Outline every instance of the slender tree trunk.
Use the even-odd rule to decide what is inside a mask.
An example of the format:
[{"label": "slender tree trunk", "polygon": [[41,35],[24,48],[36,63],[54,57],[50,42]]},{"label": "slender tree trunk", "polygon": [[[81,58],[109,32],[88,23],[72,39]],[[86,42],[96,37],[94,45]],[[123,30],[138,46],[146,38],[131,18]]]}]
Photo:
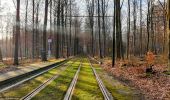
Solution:
[{"label": "slender tree trunk", "polygon": [[28,25],[27,26],[28,22],[27,24],[28,20],[27,17],[28,19],[28,0],[26,0],[26,9],[25,22],[25,56],[27,59],[28,53],[28,33],[27,29]]},{"label": "slender tree trunk", "polygon": [[0,62],[3,62],[2,51],[0,46]]},{"label": "slender tree trunk", "polygon": [[130,11],[131,13],[130,8],[130,0],[128,0],[128,17],[127,21],[128,19],[127,23],[127,27],[128,25],[127,30],[128,30],[127,33],[127,59],[129,59],[130,47]]},{"label": "slender tree trunk", "polygon": [[136,55],[136,19],[137,21],[136,8],[137,10],[136,5],[137,3],[136,2],[138,1],[134,0],[133,3],[133,16],[134,20],[132,21],[134,21],[133,26],[133,31],[134,43],[133,42],[134,48],[134,55]]},{"label": "slender tree trunk", "polygon": [[122,45],[122,41],[121,28],[121,16],[120,11],[121,13],[120,5],[120,1],[118,1],[120,0],[116,1],[116,29],[115,27],[116,31],[116,38],[117,52],[117,57],[118,59],[122,59],[123,58],[123,54],[122,49],[123,49]]},{"label": "slender tree trunk", "polygon": [[40,57],[39,56],[39,29],[38,31],[39,21],[38,23],[39,19],[39,3],[37,3],[37,7],[36,16],[36,37],[35,41],[36,47],[36,58]]},{"label": "slender tree trunk", "polygon": [[113,24],[113,42],[112,46],[113,44],[112,51],[112,67],[114,67],[115,63],[115,46],[116,48],[115,43],[115,34],[116,34],[115,30],[116,32],[115,27],[116,23],[115,25],[116,21],[116,0],[114,0],[114,11]]},{"label": "slender tree trunk", "polygon": [[[53,22],[52,24],[53,18],[52,19],[53,9],[53,0],[50,0],[50,35],[49,36],[52,40],[53,34],[53,29],[52,31],[53,27]],[[50,52],[51,54],[49,55],[53,55],[53,43],[54,42],[50,43]]]},{"label": "slender tree trunk", "polygon": [[19,43],[20,29],[20,0],[17,0],[17,7],[16,11],[17,9],[16,14],[16,25],[15,38],[15,44],[14,57],[14,65],[19,65],[18,52],[19,52],[18,48],[19,50]]},{"label": "slender tree trunk", "polygon": [[66,46],[67,47],[66,50],[67,54],[66,52],[67,59],[69,56],[69,41],[67,40],[69,40],[67,27],[67,23],[68,17],[67,18],[68,10],[68,0],[66,0],[65,3],[65,36],[66,40],[65,38]]},{"label": "slender tree trunk", "polygon": [[[168,3],[167,8],[167,32],[169,36],[169,42],[168,40],[169,44],[169,65],[170,63],[170,6],[169,2],[170,4],[169,0],[168,1],[167,5]],[[170,68],[170,65],[169,66]]]},{"label": "slender tree trunk", "polygon": [[153,1],[151,1],[151,29],[152,37],[151,35],[152,43],[152,52],[154,52],[154,45],[155,47],[154,40],[154,31],[155,33],[154,28],[153,24],[154,26],[153,19],[153,12],[154,10],[153,5]]},{"label": "slender tree trunk", "polygon": [[60,40],[59,42],[60,30],[60,9],[61,5],[60,7],[61,2],[62,1],[58,0],[58,4],[57,13],[57,34],[56,38],[57,36],[56,43],[57,41],[56,46],[56,59],[60,58],[59,57],[59,52],[60,54],[59,50]]},{"label": "slender tree trunk", "polygon": [[101,44],[102,46],[101,39],[101,31],[100,27],[101,29],[100,20],[100,2],[99,1],[101,0],[98,0],[98,27],[99,41],[99,53],[101,60],[103,58],[102,53],[102,47]]},{"label": "slender tree trunk", "polygon": [[91,54],[94,58],[94,0],[88,0],[86,1],[87,3],[87,8],[89,19],[90,26],[91,30]]},{"label": "slender tree trunk", "polygon": [[32,32],[33,30],[32,37],[32,59],[34,59],[35,55],[35,50],[34,52],[35,48],[35,43],[34,45],[35,41],[35,33],[34,24],[34,20],[35,6],[35,2],[36,1],[32,0],[32,4],[33,2],[32,7],[33,7],[32,10],[33,10],[32,13]]},{"label": "slender tree trunk", "polygon": [[70,1],[70,30],[69,34],[70,32],[69,37],[69,43],[70,41],[69,46],[70,46],[69,51],[69,56],[73,55],[72,54],[72,49],[71,51],[72,45],[71,41],[72,43],[71,39],[72,35],[72,16],[71,18],[72,14],[72,5],[71,0]]},{"label": "slender tree trunk", "polygon": [[150,0],[148,2],[148,8],[147,21],[147,35],[148,33],[147,42],[147,51],[149,51],[150,38]]},{"label": "slender tree trunk", "polygon": [[62,28],[61,39],[62,37],[61,48],[61,54],[63,58],[64,56],[64,1],[62,1],[61,12],[61,16]]},{"label": "slender tree trunk", "polygon": [[47,50],[47,46],[46,48],[47,44],[46,45],[47,38],[47,32],[46,27],[47,29],[47,21],[48,17],[47,19],[48,15],[48,0],[45,0],[45,12],[44,21],[43,34],[43,46],[42,57],[42,61],[47,61],[47,54],[46,56]]},{"label": "slender tree trunk", "polygon": [[77,48],[77,42],[76,44],[77,40],[77,17],[75,20],[75,28],[74,41],[74,57],[77,53],[77,50],[76,52]]},{"label": "slender tree trunk", "polygon": [[140,57],[142,55],[143,51],[143,46],[142,42],[143,44],[143,40],[142,37],[143,39],[142,35],[143,37],[142,33],[143,35],[142,31],[142,27],[143,29],[142,24],[142,16],[143,18],[142,13],[142,0],[140,0],[140,51],[141,49]]},{"label": "slender tree trunk", "polygon": [[105,23],[105,19],[106,7],[105,0],[102,0],[102,14],[103,26],[102,30],[103,28],[103,34],[104,42],[103,46],[104,44],[103,54],[104,58],[106,54],[106,36]]}]

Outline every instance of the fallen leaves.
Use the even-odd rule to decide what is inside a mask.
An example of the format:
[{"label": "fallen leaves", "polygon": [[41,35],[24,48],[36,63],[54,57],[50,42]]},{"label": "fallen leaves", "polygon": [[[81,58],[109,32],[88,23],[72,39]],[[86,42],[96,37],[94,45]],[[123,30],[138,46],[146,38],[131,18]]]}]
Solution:
[{"label": "fallen leaves", "polygon": [[[128,85],[131,85],[141,90],[141,91],[145,96],[147,100],[170,100],[170,76],[164,74],[163,71],[167,70],[167,66],[159,64],[154,65],[153,68],[156,73],[148,77],[141,77],[142,75],[146,76],[145,75],[146,64],[141,64],[138,66],[133,66],[133,64],[132,63],[130,67],[130,64],[129,63],[120,61],[116,63],[115,67],[112,68],[111,65],[111,61],[105,61],[104,65],[103,63],[103,68],[117,78],[130,81],[130,84]],[[126,66],[122,66],[124,63]],[[128,65],[129,64],[129,66],[126,65]]]}]

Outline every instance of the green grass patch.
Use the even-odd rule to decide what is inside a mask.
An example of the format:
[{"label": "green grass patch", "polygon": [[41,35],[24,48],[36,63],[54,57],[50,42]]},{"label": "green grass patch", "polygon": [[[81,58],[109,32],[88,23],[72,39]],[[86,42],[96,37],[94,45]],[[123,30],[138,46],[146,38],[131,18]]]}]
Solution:
[{"label": "green grass patch", "polygon": [[60,66],[49,71],[42,75],[35,78],[20,85],[10,89],[1,93],[0,94],[0,98],[5,98],[3,99],[8,98],[21,98],[26,95],[37,87],[41,84],[45,82],[47,80],[53,76],[57,74],[60,74],[65,67],[66,69],[66,65],[69,65],[67,64],[72,63],[72,61],[70,61],[68,62],[62,66]]},{"label": "green grass patch", "polygon": [[135,90],[130,87],[126,86],[113,78],[112,76],[108,76],[110,75],[102,69],[99,65],[95,64],[92,65],[95,67],[95,68],[97,72],[104,84],[108,90],[112,95],[115,100],[140,100],[140,96],[138,95],[137,91],[133,91]]},{"label": "green grass patch", "polygon": [[82,65],[79,75],[78,79],[73,95],[72,99],[75,100],[103,100],[103,96],[97,82],[95,77],[90,66],[90,64],[89,64],[87,59],[85,59],[85,61]]},{"label": "green grass patch", "polygon": [[61,73],[61,75],[50,84],[44,89],[33,98],[32,100],[43,100],[41,99],[46,100],[61,100],[63,99],[66,92],[76,72],[79,66],[80,62],[78,61],[75,63],[71,65],[73,66],[71,66]]},{"label": "green grass patch", "polygon": [[7,67],[3,62],[0,62],[0,68],[4,68]]},{"label": "green grass patch", "polygon": [[164,71],[163,73],[167,75],[170,75],[170,71]]}]

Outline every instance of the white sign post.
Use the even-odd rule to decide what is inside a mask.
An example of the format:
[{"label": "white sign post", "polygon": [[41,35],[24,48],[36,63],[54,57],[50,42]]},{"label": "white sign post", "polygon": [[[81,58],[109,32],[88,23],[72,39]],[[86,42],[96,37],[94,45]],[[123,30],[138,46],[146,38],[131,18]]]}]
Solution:
[{"label": "white sign post", "polygon": [[48,56],[50,59],[51,55],[51,47],[52,39],[49,38],[48,41]]}]

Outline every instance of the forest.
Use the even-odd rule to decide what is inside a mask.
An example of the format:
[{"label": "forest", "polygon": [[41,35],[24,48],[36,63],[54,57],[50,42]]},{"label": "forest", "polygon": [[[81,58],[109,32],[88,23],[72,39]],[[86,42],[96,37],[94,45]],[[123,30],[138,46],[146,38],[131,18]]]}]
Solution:
[{"label": "forest", "polygon": [[170,100],[170,10],[169,0],[0,0],[0,100],[55,100],[128,100]]}]

